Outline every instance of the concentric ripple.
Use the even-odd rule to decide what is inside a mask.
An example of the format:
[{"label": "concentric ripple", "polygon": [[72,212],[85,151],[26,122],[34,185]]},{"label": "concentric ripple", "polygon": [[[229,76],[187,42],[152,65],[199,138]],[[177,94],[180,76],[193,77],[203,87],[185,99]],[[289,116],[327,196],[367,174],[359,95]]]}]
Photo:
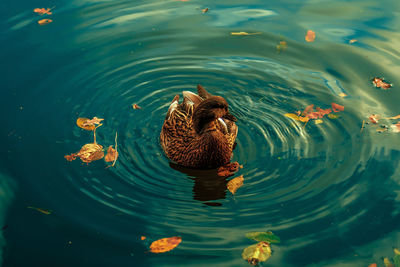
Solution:
[{"label": "concentric ripple", "polygon": [[[40,165],[31,163],[32,155],[21,153],[21,160],[48,179],[48,183],[37,183],[30,174],[27,182],[32,190],[54,206],[60,217],[79,228],[92,230],[115,240],[142,246],[137,237],[144,235],[154,238],[180,234],[184,241],[169,259],[147,257],[156,266],[167,266],[183,257],[189,257],[184,266],[203,264],[205,259],[215,266],[235,266],[241,263],[240,252],[247,244],[243,234],[250,231],[272,230],[281,236],[283,243],[271,260],[274,266],[294,266],[295,261],[304,266],[313,262],[301,251],[320,253],[315,262],[327,260],[331,243],[346,243],[355,247],[364,241],[353,231],[369,228],[363,224],[377,209],[377,203],[390,202],[385,208],[394,215],[386,217],[390,225],[397,219],[398,207],[390,207],[393,195],[388,186],[397,186],[392,177],[399,173],[397,165],[400,157],[396,135],[379,135],[368,128],[361,132],[361,123],[369,112],[388,114],[391,108],[385,102],[388,96],[381,96],[368,82],[369,75],[381,66],[364,55],[374,52],[327,42],[314,47],[293,36],[287,39],[288,49],[280,53],[275,49],[283,37],[263,29],[260,36],[233,36],[229,33],[249,26],[247,15],[267,19],[280,13],[274,10],[232,10],[239,18],[228,22],[221,12],[227,8],[216,6],[209,16],[201,13],[198,4],[169,1],[139,4],[133,7],[131,2],[119,1],[116,3],[93,3],[59,12],[59,21],[76,18],[76,22],[61,35],[56,33],[52,43],[37,47],[34,52],[40,55],[45,50],[52,55],[43,59],[42,66],[51,66],[60,61],[56,68],[50,68],[26,98],[41,97],[39,104],[43,107],[32,112],[42,121],[26,122],[24,127],[38,130],[47,150],[28,135],[19,149],[23,152],[29,141],[31,150],[41,150]],[[196,84],[202,84],[210,93],[225,97],[230,105],[230,110],[238,119],[239,132],[233,159],[244,166],[237,174],[245,177],[244,185],[234,196],[225,190],[229,178],[216,177],[216,170],[191,170],[169,163],[159,144],[159,134],[168,107],[174,96],[185,90],[195,91]],[[117,138],[119,157],[115,166],[111,168],[101,161],[88,164],[64,161],[63,155],[78,151],[81,146],[94,140],[92,134],[75,126],[76,117],[104,117],[104,123],[97,131],[97,142],[107,148]],[[323,124],[301,123],[284,116],[313,104],[317,107],[328,108],[332,102],[345,106],[336,119],[323,118]],[[385,186],[376,190],[378,176],[386,177]],[[51,162],[48,169],[41,169],[45,162]],[[335,256],[347,255],[345,251],[337,251]],[[132,109],[133,104],[139,105],[142,109]],[[335,51],[335,58],[325,51]],[[146,258],[145,253],[133,257]],[[33,110],[34,103],[25,105]],[[40,56],[32,56],[33,62]],[[369,201],[372,195],[376,202]]]}]

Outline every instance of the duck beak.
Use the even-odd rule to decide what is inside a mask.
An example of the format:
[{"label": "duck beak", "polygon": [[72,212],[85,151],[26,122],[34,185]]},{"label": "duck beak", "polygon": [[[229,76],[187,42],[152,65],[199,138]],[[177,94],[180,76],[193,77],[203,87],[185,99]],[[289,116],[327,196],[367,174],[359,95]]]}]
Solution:
[{"label": "duck beak", "polygon": [[237,120],[237,118],[235,116],[228,112],[225,116],[224,114],[224,118],[234,122],[238,121]]}]

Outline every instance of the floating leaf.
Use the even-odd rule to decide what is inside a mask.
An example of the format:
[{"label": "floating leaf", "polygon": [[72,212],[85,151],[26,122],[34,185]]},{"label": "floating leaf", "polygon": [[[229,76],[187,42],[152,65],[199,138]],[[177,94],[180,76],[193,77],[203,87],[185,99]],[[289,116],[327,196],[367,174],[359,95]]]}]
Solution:
[{"label": "floating leaf", "polygon": [[105,120],[100,118],[94,117],[93,118],[89,120],[89,119],[84,122],[83,125],[84,126],[91,126],[100,125],[101,123],[101,121]]},{"label": "floating leaf", "polygon": [[375,87],[381,88],[385,90],[389,89],[392,85],[392,84],[385,82],[382,78],[374,77],[372,81],[372,83],[373,83]]},{"label": "floating leaf", "polygon": [[378,115],[373,114],[369,116],[369,120],[372,122],[370,123],[377,124],[379,120],[378,119]]},{"label": "floating leaf", "polygon": [[70,161],[75,160],[78,156],[84,163],[89,163],[93,161],[98,160],[104,157],[103,147],[100,145],[95,143],[91,143],[89,144],[85,144],[81,149],[79,152],[64,156],[68,161]]},{"label": "floating leaf", "polygon": [[278,54],[279,53],[282,51],[286,50],[287,46],[287,45],[286,41],[280,41],[280,43],[276,46]]},{"label": "floating leaf", "polygon": [[343,98],[347,96],[347,94],[346,94],[342,92],[337,95]]},{"label": "floating leaf", "polygon": [[38,15],[42,15],[46,14],[51,15],[52,13],[50,8],[44,9],[46,8],[36,8],[35,7],[34,12],[40,14]]},{"label": "floating leaf", "polygon": [[261,34],[261,32],[248,33],[246,32],[231,32],[231,35],[254,35]]},{"label": "floating leaf", "polygon": [[315,124],[319,124],[323,123],[323,120],[319,119],[317,119],[316,121],[315,119]]},{"label": "floating leaf", "polygon": [[209,8],[204,8],[206,9],[202,9],[202,13],[204,14],[204,13],[208,12]]},{"label": "floating leaf", "polygon": [[238,188],[240,188],[243,184],[244,180],[243,175],[239,175],[241,176],[234,178],[227,183],[227,187],[229,191],[234,195]]},{"label": "floating leaf", "polygon": [[271,255],[271,251],[270,244],[267,242],[260,242],[258,243],[250,246],[244,249],[242,253],[242,257],[243,259],[248,261],[251,265],[258,265],[259,262],[262,262],[268,260],[268,259]]},{"label": "floating leaf", "polygon": [[349,40],[350,45],[351,44],[354,43],[358,41],[357,39],[353,39]]},{"label": "floating leaf", "polygon": [[299,116],[293,113],[287,113],[283,115],[285,116],[295,120],[303,122],[306,122],[311,118]]},{"label": "floating leaf", "polygon": [[139,105],[135,104],[132,104],[133,109],[142,109]]},{"label": "floating leaf", "polygon": [[118,152],[111,146],[109,146],[107,150],[107,153],[105,157],[104,158],[106,162],[112,162],[116,161],[116,160],[118,157]]},{"label": "floating leaf", "polygon": [[280,238],[274,234],[270,231],[265,231],[267,232],[250,232],[246,234],[246,237],[250,239],[252,239],[256,241],[260,241],[272,243],[280,243]]},{"label": "floating leaf", "polygon": [[308,30],[306,36],[305,35],[305,40],[308,42],[312,42],[314,41],[316,36],[315,32],[311,31],[313,30]]},{"label": "floating leaf", "polygon": [[331,103],[332,108],[334,112],[336,112],[343,111],[344,110],[344,106],[334,103]]},{"label": "floating leaf", "polygon": [[400,267],[400,252],[396,247],[394,250],[395,256],[393,258],[393,262],[394,260],[395,267]]},{"label": "floating leaf", "polygon": [[173,249],[178,246],[181,241],[182,241],[181,237],[171,237],[169,238],[165,238],[154,241],[150,246],[150,251],[154,253],[161,253],[169,251]]},{"label": "floating leaf", "polygon": [[43,25],[51,23],[53,21],[50,19],[41,19],[43,20],[39,20],[38,23],[39,25]]},{"label": "floating leaf", "polygon": [[339,118],[339,115],[334,114],[330,113],[332,114],[328,114],[327,117],[331,119],[335,119]]},{"label": "floating leaf", "polygon": [[89,131],[93,131],[95,128],[95,126],[93,125],[88,125],[85,123],[91,119],[85,118],[78,118],[76,122],[77,126],[81,128]]},{"label": "floating leaf", "polygon": [[384,118],[387,119],[400,119],[400,115],[396,115],[398,116],[390,117]]},{"label": "floating leaf", "polygon": [[377,267],[377,264],[375,263],[371,264],[367,267]]},{"label": "floating leaf", "polygon": [[384,260],[385,267],[395,267],[395,265],[391,262],[389,258],[385,257]]},{"label": "floating leaf", "polygon": [[34,209],[44,214],[49,215],[51,214],[51,211],[49,210],[44,209],[40,208],[32,207],[33,206],[29,206],[26,208],[33,209]]},{"label": "floating leaf", "polygon": [[145,240],[147,238],[145,236],[141,236],[141,240]]},{"label": "floating leaf", "polygon": [[393,124],[390,126],[393,132],[396,133],[400,133],[400,122],[396,123],[398,124]]}]

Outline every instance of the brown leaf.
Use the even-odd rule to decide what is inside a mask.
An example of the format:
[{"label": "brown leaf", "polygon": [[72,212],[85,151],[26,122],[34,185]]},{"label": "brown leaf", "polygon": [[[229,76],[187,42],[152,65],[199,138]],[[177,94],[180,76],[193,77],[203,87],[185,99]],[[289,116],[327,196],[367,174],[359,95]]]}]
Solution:
[{"label": "brown leaf", "polygon": [[83,162],[88,163],[89,163],[93,161],[98,160],[104,157],[103,147],[102,146],[95,143],[89,143],[91,144],[86,144],[81,148],[79,152],[64,156],[64,157],[69,161],[75,160],[78,156]]},{"label": "brown leaf", "polygon": [[169,251],[173,249],[179,245],[181,243],[182,239],[181,237],[171,237],[169,238],[165,238],[154,241],[150,246],[150,251],[154,253],[161,253]]},{"label": "brown leaf", "polygon": [[78,118],[76,122],[77,126],[81,128],[89,131],[93,131],[95,128],[95,126],[93,125],[87,125],[86,122],[90,120],[87,118]]},{"label": "brown leaf", "polygon": [[239,188],[243,185],[244,179],[242,174],[241,176],[234,178],[227,183],[227,187],[229,191],[234,195],[238,188]]},{"label": "brown leaf", "polygon": [[116,160],[118,157],[118,152],[111,146],[109,146],[107,150],[107,153],[105,157],[104,158],[106,162],[112,162],[116,161]]},{"label": "brown leaf", "polygon": [[306,36],[305,35],[305,40],[308,42],[312,42],[314,41],[316,36],[315,32],[311,31],[313,30],[308,30]]}]

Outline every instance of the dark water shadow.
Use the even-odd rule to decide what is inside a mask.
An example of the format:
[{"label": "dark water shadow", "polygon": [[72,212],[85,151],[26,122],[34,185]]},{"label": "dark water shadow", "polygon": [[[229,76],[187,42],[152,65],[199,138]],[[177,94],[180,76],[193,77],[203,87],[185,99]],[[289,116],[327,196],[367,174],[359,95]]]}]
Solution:
[{"label": "dark water shadow", "polygon": [[217,200],[225,199],[228,179],[228,177],[222,177],[217,175],[217,169],[205,170],[194,169],[183,167],[174,163],[170,163],[170,167],[182,173],[187,174],[188,178],[194,181],[193,192],[193,199],[203,202],[205,205],[214,206],[222,206],[222,203],[214,201]]}]

